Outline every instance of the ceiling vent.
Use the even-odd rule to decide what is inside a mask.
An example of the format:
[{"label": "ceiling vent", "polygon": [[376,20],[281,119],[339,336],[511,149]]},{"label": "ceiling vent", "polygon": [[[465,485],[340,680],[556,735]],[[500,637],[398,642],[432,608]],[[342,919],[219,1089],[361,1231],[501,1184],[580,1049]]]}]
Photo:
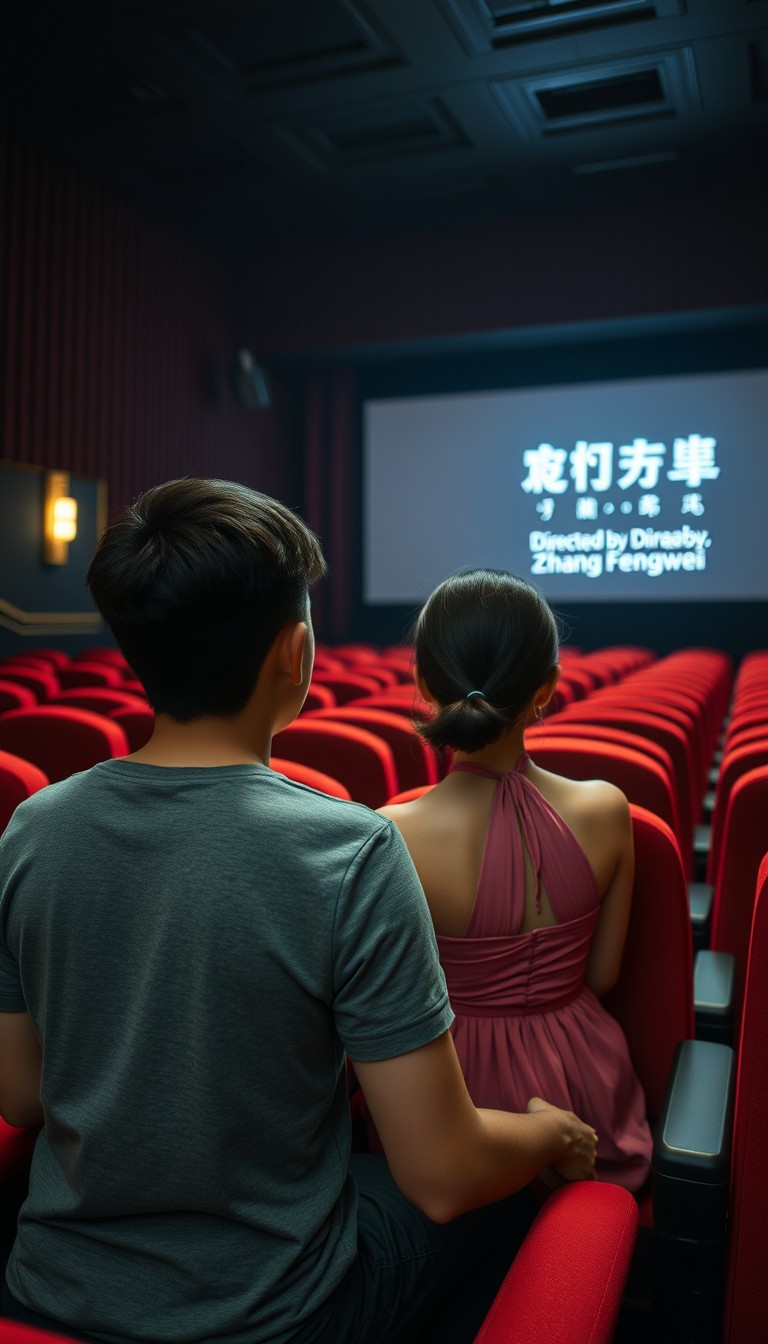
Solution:
[{"label": "ceiling vent", "polygon": [[440,0],[440,4],[460,36],[467,50],[475,53],[502,49],[514,44],[549,37],[567,37],[594,30],[681,14],[681,0]]},{"label": "ceiling vent", "polygon": [[692,51],[688,47],[615,61],[575,71],[571,69],[545,75],[493,81],[492,88],[503,109],[521,137],[528,140],[580,131],[614,127],[630,122],[682,116],[698,105],[699,97]]},{"label": "ceiling vent", "polygon": [[665,108],[666,100],[660,71],[656,66],[599,79],[535,89],[534,93],[547,123],[577,122],[622,118],[627,111],[637,112],[649,109],[657,110]]}]

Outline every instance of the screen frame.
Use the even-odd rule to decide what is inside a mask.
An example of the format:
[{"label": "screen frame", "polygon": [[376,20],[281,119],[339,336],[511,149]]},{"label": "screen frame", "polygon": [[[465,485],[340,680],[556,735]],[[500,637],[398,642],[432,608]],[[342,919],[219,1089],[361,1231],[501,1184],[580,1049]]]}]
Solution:
[{"label": "screen frame", "polygon": [[[363,588],[364,465],[363,424],[365,402],[370,400],[545,387],[768,369],[768,310],[749,311],[668,315],[631,321],[579,324],[517,332],[451,339],[426,347],[370,351],[357,361],[355,501],[353,552],[354,591],[351,626],[354,638],[379,643],[407,641],[419,606],[365,602]],[[591,649],[611,643],[643,644],[662,652],[686,645],[701,644],[721,648],[737,657],[750,648],[768,642],[768,599],[739,599],[591,600],[586,597],[553,604],[575,644]]]}]

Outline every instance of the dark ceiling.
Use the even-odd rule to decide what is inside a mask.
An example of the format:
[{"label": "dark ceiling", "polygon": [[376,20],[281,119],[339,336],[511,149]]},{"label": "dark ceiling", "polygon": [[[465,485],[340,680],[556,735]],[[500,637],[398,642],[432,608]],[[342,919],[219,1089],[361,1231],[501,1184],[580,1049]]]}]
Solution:
[{"label": "dark ceiling", "polygon": [[610,201],[689,192],[704,209],[707,195],[768,184],[768,0],[89,0],[0,0],[0,100],[7,129],[53,149],[91,176],[119,189],[229,256],[327,237],[359,237],[554,210],[576,211]]}]

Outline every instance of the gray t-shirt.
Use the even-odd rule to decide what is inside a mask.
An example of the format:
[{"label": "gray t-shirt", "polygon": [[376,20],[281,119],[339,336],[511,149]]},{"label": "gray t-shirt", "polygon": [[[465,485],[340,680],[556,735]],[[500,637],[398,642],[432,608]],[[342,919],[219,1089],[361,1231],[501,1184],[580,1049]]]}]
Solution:
[{"label": "gray t-shirt", "polygon": [[28,1308],[108,1340],[282,1342],[325,1300],[349,1267],[356,1250],[356,1192],[348,1175],[349,1125],[344,1053],[362,1061],[389,1058],[424,1045],[449,1028],[452,1017],[426,902],[405,846],[394,825],[361,806],[334,800],[261,767],[162,768],[117,759],[47,788],[19,806],[0,844],[0,1011],[29,1011],[43,1046],[42,1096],[47,1124],[36,1145],[29,1192],[8,1270],[9,1289]]}]

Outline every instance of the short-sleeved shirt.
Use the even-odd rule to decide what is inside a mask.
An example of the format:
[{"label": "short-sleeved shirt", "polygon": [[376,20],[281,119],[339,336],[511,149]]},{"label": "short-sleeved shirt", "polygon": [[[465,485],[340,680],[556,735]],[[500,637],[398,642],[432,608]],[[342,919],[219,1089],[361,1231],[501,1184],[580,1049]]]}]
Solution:
[{"label": "short-sleeved shirt", "polygon": [[45,789],[18,808],[0,844],[0,1011],[29,1011],[43,1046],[42,1100],[47,1121],[35,1147],[29,1192],[8,1270],[10,1292],[32,1310],[108,1340],[283,1342],[322,1304],[350,1266],[356,1252],[356,1193],[347,1171],[350,1140],[344,1052],[361,1062],[393,1057],[429,1043],[449,1027],[452,1017],[426,902],[407,851],[393,825],[366,808],[327,797],[260,766],[163,768],[117,759]]}]

